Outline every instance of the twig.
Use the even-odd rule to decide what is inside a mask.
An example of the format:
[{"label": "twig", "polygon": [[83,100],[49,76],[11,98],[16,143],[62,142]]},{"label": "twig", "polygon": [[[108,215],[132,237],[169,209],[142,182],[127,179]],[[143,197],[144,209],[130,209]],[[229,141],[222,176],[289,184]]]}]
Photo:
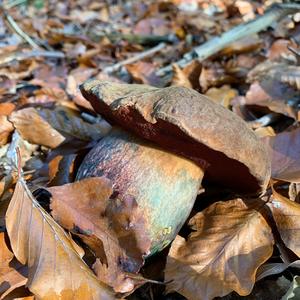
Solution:
[{"label": "twig", "polygon": [[130,34],[126,34],[119,32],[115,31],[111,32],[106,32],[102,30],[100,30],[94,29],[87,33],[91,36],[92,41],[93,40],[99,41],[100,38],[107,37],[111,42],[115,43],[121,40],[124,40],[129,42],[132,43],[151,46],[157,45],[157,44],[162,42],[169,43],[173,43],[177,40],[176,35],[171,34],[165,35],[146,35]]},{"label": "twig", "polygon": [[[255,19],[247,23],[241,24],[226,32],[220,36],[215,37],[203,44],[195,48],[190,52],[186,53],[181,60],[177,61],[176,64],[183,68],[187,64],[194,59],[199,59],[197,60],[202,61],[218,52],[223,49],[230,44],[240,39],[245,37],[256,33],[264,29],[269,26],[274,22],[279,20],[287,15],[291,14],[297,11],[300,11],[300,4],[292,3],[286,3],[282,4],[276,4],[271,7],[263,16],[259,16]],[[156,75],[163,76],[167,73],[172,72],[172,64],[158,70]]]},{"label": "twig", "polygon": [[13,60],[20,61],[25,60],[32,57],[40,57],[59,58],[63,58],[65,57],[64,53],[57,51],[48,51],[36,50],[32,50],[34,51],[24,52],[15,52],[10,55],[5,54],[0,56],[0,66],[2,66],[12,62]]},{"label": "twig", "polygon": [[161,43],[156,46],[150,49],[137,54],[136,56],[132,57],[113,65],[105,68],[104,71],[106,73],[112,73],[118,70],[123,66],[133,63],[151,55],[163,49],[166,45],[165,43]]},{"label": "twig", "polygon": [[27,0],[16,0],[12,1],[8,1],[10,2],[4,4],[5,9],[10,9],[16,6],[23,4],[27,2]]},{"label": "twig", "polygon": [[35,43],[31,37],[24,32],[10,15],[5,9],[6,8],[1,7],[2,12],[5,18],[13,30],[22,38],[31,46],[35,49],[40,49],[40,47]]}]

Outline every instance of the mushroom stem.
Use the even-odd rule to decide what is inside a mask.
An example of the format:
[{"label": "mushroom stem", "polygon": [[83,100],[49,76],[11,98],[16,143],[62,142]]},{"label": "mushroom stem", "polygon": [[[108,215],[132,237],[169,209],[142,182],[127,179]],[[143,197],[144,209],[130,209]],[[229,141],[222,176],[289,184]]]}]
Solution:
[{"label": "mushroom stem", "polygon": [[121,201],[130,197],[143,210],[144,216],[147,226],[146,230],[151,241],[151,254],[161,250],[170,243],[186,220],[190,213],[199,190],[204,172],[200,167],[190,160],[164,150],[149,142],[143,140],[137,137],[119,129],[114,129],[111,134],[103,138],[87,155],[80,167],[77,176],[78,180],[88,177],[99,176],[104,176],[108,178],[112,181],[114,190],[113,201]]}]

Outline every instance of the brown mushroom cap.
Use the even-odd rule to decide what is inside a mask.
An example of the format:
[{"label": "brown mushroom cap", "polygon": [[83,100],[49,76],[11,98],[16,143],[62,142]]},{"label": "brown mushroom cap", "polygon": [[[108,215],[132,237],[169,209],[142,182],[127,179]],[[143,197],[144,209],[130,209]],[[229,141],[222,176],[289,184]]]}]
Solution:
[{"label": "brown mushroom cap", "polygon": [[92,105],[94,109],[110,122],[118,125],[146,139],[150,140],[171,151],[189,158],[205,170],[205,177],[212,181],[240,192],[255,193],[265,189],[270,176],[270,161],[266,149],[259,139],[243,120],[232,112],[195,91],[187,88],[174,86],[165,88],[156,88],[144,85],[130,84],[123,84],[93,80],[87,80],[80,88],[83,95]]}]

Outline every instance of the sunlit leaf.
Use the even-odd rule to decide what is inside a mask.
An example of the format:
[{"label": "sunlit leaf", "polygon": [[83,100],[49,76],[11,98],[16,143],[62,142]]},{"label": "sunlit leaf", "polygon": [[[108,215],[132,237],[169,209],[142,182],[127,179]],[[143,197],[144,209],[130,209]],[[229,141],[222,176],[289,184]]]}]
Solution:
[{"label": "sunlit leaf", "polygon": [[75,249],[69,237],[64,231],[39,205],[30,192],[23,178],[19,178],[12,198],[6,214],[6,224],[13,251],[18,260],[22,263],[28,265],[29,272],[27,285],[37,298],[43,299],[115,299],[112,291],[105,285],[99,281],[81,259]]},{"label": "sunlit leaf", "polygon": [[299,157],[300,141],[300,130],[298,127],[297,129],[287,132],[280,133],[273,137],[268,137],[264,139],[264,141],[268,147],[271,159],[271,163],[272,177],[278,179],[291,182],[300,182],[300,161]]},{"label": "sunlit leaf", "polygon": [[300,204],[290,200],[283,196],[278,193],[273,189],[273,196],[268,203],[268,205],[272,211],[273,215],[282,239],[287,247],[291,249],[294,253],[300,257],[300,229],[299,231],[300,225]]},{"label": "sunlit leaf", "polygon": [[110,181],[103,177],[93,177],[61,186],[53,187],[47,189],[52,195],[51,206],[52,214],[55,220],[65,228],[79,234],[83,239],[93,250],[102,261],[102,263],[99,259],[95,267],[99,278],[115,288],[114,289],[119,292],[126,292],[131,291],[134,287],[134,282],[126,277],[126,272],[137,272],[144,262],[143,257],[149,250],[150,246],[150,242],[145,232],[143,213],[131,199],[120,204],[118,200],[111,200],[110,197],[113,192],[112,186]]},{"label": "sunlit leaf", "polygon": [[273,249],[273,239],[271,230],[265,220],[258,211],[263,204],[254,200],[245,202],[240,199],[215,203],[193,217],[189,223],[195,231],[190,234],[187,240],[180,236],[176,237],[171,247],[167,262],[165,279],[168,283],[167,291],[176,291],[191,300],[196,299],[204,300],[226,295],[234,290],[241,295],[246,295],[250,293],[254,284],[257,269],[271,256]]},{"label": "sunlit leaf", "polygon": [[54,148],[61,144],[66,138],[62,135],[43,119],[34,108],[26,108],[12,113],[9,119],[11,121],[22,137],[24,139],[31,143],[42,145],[46,146],[50,148]]},{"label": "sunlit leaf", "polygon": [[20,263],[13,259],[14,255],[8,248],[7,244],[5,240],[5,233],[0,231],[0,299],[13,290],[18,287],[26,284],[27,280],[26,276],[25,276],[27,272],[26,267],[22,266]]}]

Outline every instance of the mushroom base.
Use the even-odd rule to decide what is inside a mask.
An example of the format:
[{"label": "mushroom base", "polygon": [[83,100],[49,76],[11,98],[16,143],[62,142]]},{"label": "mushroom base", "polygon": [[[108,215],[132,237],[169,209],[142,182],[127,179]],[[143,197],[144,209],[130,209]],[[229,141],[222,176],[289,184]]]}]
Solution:
[{"label": "mushroom base", "polygon": [[193,162],[187,159],[168,152],[152,144],[119,129],[114,129],[109,135],[105,137],[88,153],[80,167],[77,176],[77,180],[89,177],[104,176],[112,180],[114,192],[112,196],[112,201],[121,201],[129,198],[135,200],[140,210],[142,210],[146,225],[146,234],[150,238],[151,244],[150,254],[161,250],[172,241],[186,220],[190,213],[200,188],[203,175],[202,169]]}]

